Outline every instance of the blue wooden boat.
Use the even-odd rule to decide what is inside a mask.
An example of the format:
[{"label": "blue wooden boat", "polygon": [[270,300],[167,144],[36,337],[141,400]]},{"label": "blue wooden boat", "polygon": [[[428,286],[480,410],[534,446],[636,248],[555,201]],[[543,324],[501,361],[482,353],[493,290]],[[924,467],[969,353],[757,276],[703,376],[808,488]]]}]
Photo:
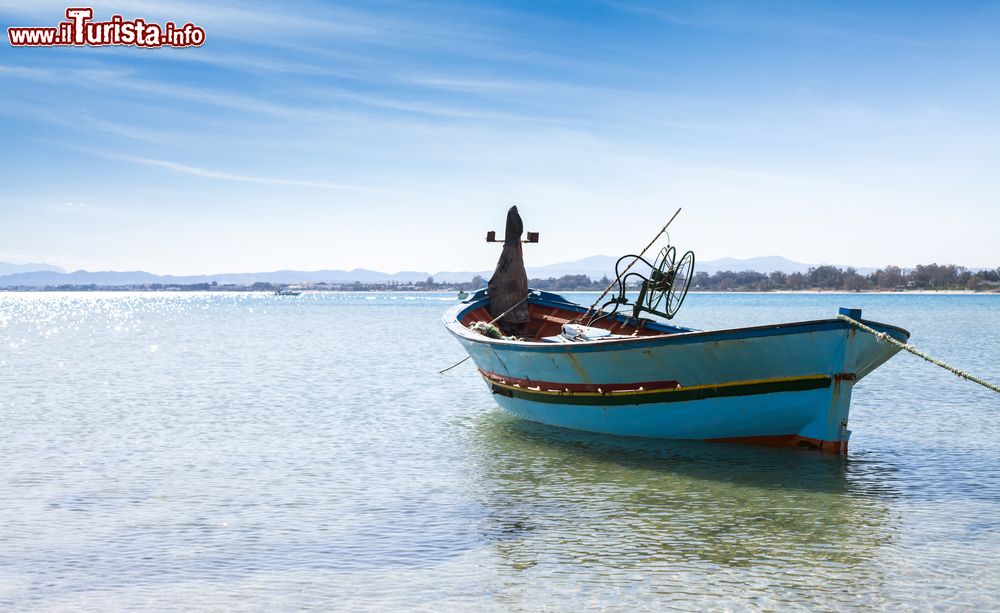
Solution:
[{"label": "blue wooden boat", "polygon": [[[585,317],[590,310],[556,294],[534,290],[526,300],[530,317],[517,338],[493,338],[476,330],[492,320],[487,291],[482,289],[445,313],[444,324],[468,352],[498,404],[515,416],[556,426],[616,435],[741,442],[811,447],[830,452],[846,452],[850,432],[847,428],[852,391],[857,382],[893,356],[899,349],[837,318],[722,330],[701,331],[617,312],[594,321]],[[870,327],[904,343],[910,334],[902,328],[865,320]],[[842,313],[860,321],[860,309],[840,309]]]}]

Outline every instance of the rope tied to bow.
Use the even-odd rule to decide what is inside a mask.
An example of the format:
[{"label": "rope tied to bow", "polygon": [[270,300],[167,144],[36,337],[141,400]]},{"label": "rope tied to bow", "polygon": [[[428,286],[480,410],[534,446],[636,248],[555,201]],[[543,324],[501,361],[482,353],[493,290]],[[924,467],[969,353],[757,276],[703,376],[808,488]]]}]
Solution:
[{"label": "rope tied to bow", "polygon": [[844,314],[838,314],[837,318],[861,330],[872,334],[881,342],[887,342],[924,360],[951,372],[957,376],[981,385],[995,392],[1000,393],[1000,386],[996,385],[944,362],[929,355],[909,344],[900,342],[885,332],[880,332]]}]

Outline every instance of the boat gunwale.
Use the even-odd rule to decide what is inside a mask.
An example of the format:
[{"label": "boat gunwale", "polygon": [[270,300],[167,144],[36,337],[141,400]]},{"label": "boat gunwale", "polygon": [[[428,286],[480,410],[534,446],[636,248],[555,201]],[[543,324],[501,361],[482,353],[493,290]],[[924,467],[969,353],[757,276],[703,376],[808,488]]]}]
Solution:
[{"label": "boat gunwale", "polygon": [[[473,331],[460,322],[469,311],[482,307],[489,302],[484,290],[480,290],[461,303],[446,311],[442,319],[448,330],[456,336],[477,343],[507,349],[548,352],[607,351],[641,348],[664,345],[764,337],[829,329],[851,329],[851,325],[837,318],[768,324],[756,326],[710,330],[696,330],[674,326],[653,320],[648,320],[658,327],[673,328],[679,331],[655,335],[608,339],[597,339],[568,343],[499,339],[488,337]],[[583,306],[568,301],[560,295],[547,292],[533,292],[528,303],[556,306],[570,311],[587,312]],[[861,322],[882,332],[897,332],[904,338],[896,339],[906,343],[910,336],[910,332],[900,327],[861,318]]]}]

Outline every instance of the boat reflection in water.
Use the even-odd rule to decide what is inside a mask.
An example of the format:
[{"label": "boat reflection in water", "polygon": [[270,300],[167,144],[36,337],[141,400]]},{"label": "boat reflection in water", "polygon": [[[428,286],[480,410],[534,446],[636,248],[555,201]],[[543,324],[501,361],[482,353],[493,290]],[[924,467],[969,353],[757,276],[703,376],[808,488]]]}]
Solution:
[{"label": "boat reflection in water", "polygon": [[[477,429],[481,444],[476,461],[482,483],[486,537],[493,542],[498,557],[513,570],[549,575],[579,574],[581,580],[644,586],[687,594],[725,594],[753,600],[754,592],[746,582],[788,580],[791,592],[801,590],[819,604],[863,602],[881,582],[881,571],[875,562],[881,545],[893,536],[895,523],[889,511],[894,492],[878,485],[877,472],[888,470],[886,466],[774,448],[617,437],[572,431],[516,419],[495,412],[481,418]],[[827,573],[839,576],[836,586],[825,583]],[[573,585],[564,577],[553,585]],[[843,585],[845,575],[857,584]]]}]

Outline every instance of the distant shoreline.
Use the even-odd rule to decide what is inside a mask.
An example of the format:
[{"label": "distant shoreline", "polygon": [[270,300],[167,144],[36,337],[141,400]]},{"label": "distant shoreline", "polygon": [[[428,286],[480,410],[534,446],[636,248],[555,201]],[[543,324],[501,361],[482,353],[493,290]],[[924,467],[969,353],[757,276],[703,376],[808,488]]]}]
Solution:
[{"label": "distant shoreline", "polygon": [[[801,290],[700,290],[692,289],[688,292],[692,294],[733,295],[759,295],[763,294],[780,295],[994,295],[1000,296],[1000,289],[981,290],[955,289],[930,290],[926,289],[900,290],[863,290],[823,289]],[[72,288],[61,287],[57,288],[0,288],[0,293],[25,294],[59,293],[68,294],[115,293],[188,294],[263,294],[275,295],[275,291],[249,288],[175,289],[156,289],[137,287],[132,288],[120,287]],[[385,288],[335,289],[295,288],[302,294],[345,294],[378,293],[392,294],[399,293],[419,293],[449,295],[457,295],[459,290],[455,289]],[[603,291],[598,289],[564,289],[560,290],[540,290],[560,294],[593,294]],[[471,294],[473,290],[465,290]]]},{"label": "distant shoreline", "polygon": [[[430,275],[423,279],[411,278],[419,273],[396,273],[390,276],[406,275],[408,279],[387,278],[385,274],[357,269],[353,271],[284,271],[203,277],[158,276],[142,272],[96,272],[78,271],[69,274],[23,273],[0,277],[0,287],[9,290],[40,291],[224,291],[232,292],[305,291],[474,291],[487,286],[488,273],[476,274],[467,279],[437,281]],[[711,292],[784,293],[906,293],[917,292],[990,293],[1000,291],[1000,268],[973,271],[954,265],[927,264],[908,271],[892,265],[863,276],[851,267],[844,269],[827,265],[811,268],[805,273],[738,271],[694,272],[689,266],[681,279],[670,279],[695,291]],[[585,273],[543,277],[528,273],[528,286],[536,289],[555,292],[572,290],[601,291],[614,283],[606,273],[597,279]],[[332,280],[330,276],[341,275],[353,276],[381,274],[379,279]],[[630,273],[625,277],[631,287],[646,279],[649,274]],[[462,273],[446,273],[452,277]]]}]

